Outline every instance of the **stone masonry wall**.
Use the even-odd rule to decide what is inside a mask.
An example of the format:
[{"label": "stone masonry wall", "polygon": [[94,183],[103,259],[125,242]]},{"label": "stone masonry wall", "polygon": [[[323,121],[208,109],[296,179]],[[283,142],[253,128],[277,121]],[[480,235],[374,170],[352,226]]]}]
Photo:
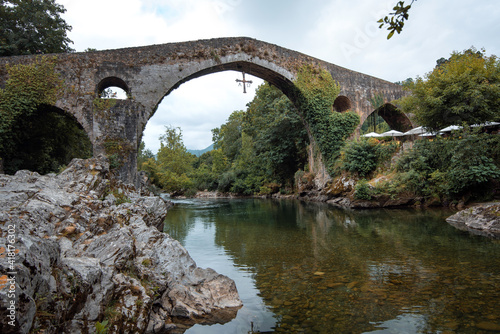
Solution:
[{"label": "stone masonry wall", "polygon": [[[351,110],[359,114],[363,121],[373,110],[369,99],[378,94],[382,94],[387,103],[404,95],[400,86],[317,59],[304,54],[275,45],[245,37],[234,38],[223,38],[91,52],[44,55],[56,58],[57,68],[65,83],[65,89],[55,106],[74,116],[88,134],[94,148],[94,154],[108,153],[113,145],[124,148],[120,164],[120,174],[123,181],[133,183],[137,182],[135,161],[143,130],[163,98],[186,81],[208,74],[228,70],[243,71],[261,78],[273,84],[293,99],[294,80],[301,65],[311,63],[326,68],[341,85],[341,95],[350,100]],[[109,85],[117,85],[127,92],[129,99],[105,108],[95,106],[99,90],[105,89]],[[4,85],[7,78],[6,64],[32,63],[37,56],[0,57],[0,87]]]}]

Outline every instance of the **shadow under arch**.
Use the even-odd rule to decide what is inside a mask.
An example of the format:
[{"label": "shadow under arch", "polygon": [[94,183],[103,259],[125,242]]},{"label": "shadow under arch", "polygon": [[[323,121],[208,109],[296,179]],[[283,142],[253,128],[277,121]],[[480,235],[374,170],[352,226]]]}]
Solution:
[{"label": "shadow under arch", "polygon": [[335,99],[333,106],[333,110],[337,112],[344,112],[349,110],[352,109],[352,104],[351,100],[348,97],[340,95]]},{"label": "shadow under arch", "polygon": [[62,167],[66,165],[74,158],[91,158],[93,148],[89,136],[82,126],[74,116],[60,108],[50,105],[40,105],[33,114],[21,117],[13,126],[13,132],[10,143],[10,149],[6,150],[3,160],[4,173],[13,174],[18,170],[25,169],[43,174],[57,171]]},{"label": "shadow under arch", "polygon": [[390,103],[385,103],[374,111],[368,115],[364,121],[366,121],[371,115],[376,114],[384,119],[385,122],[389,125],[390,129],[405,132],[409,130],[413,127],[410,120],[407,115],[400,111],[397,107]]}]

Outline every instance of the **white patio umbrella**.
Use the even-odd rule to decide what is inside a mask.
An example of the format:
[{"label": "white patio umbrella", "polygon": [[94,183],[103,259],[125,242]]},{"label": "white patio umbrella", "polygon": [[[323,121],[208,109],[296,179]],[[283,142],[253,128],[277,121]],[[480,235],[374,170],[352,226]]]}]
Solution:
[{"label": "white patio umbrella", "polygon": [[439,132],[448,132],[455,131],[461,129],[461,127],[456,125],[453,125],[449,126],[445,128],[440,130]]},{"label": "white patio umbrella", "polygon": [[419,135],[426,132],[426,130],[421,126],[414,128],[404,133],[403,135]]},{"label": "white patio umbrella", "polygon": [[436,136],[436,133],[432,132],[427,132],[425,133],[419,134],[420,137],[432,137]]},{"label": "white patio umbrella", "polygon": [[491,126],[500,125],[500,123],[496,122],[486,122],[484,123],[471,125],[471,127],[486,127]]},{"label": "white patio umbrella", "polygon": [[390,130],[390,131],[385,132],[380,135],[381,137],[390,136],[394,137],[399,136],[403,136],[403,132],[398,131],[394,130]]},{"label": "white patio umbrella", "polygon": [[368,133],[364,135],[360,136],[363,137],[381,137],[381,135],[375,132],[372,132]]}]

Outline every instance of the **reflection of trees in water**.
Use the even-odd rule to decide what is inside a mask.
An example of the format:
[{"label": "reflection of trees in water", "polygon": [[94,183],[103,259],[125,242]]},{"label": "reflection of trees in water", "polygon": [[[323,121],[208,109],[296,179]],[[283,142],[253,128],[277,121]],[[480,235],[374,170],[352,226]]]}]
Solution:
[{"label": "reflection of trees in water", "polygon": [[185,209],[181,207],[175,206],[168,210],[167,217],[164,224],[164,232],[180,242],[181,244],[185,244],[185,240],[190,230],[194,227],[196,222],[195,219],[196,213],[193,211]]},{"label": "reflection of trees in water", "polygon": [[[470,303],[472,291],[498,299],[499,291],[491,291],[491,284],[500,284],[499,246],[459,232],[444,222],[445,213],[440,211],[398,210],[355,211],[335,209],[318,203],[302,203],[291,201],[246,200],[227,202],[216,209],[213,220],[216,225],[216,244],[224,247],[238,265],[254,268],[256,283],[267,303],[283,316],[302,321],[297,315],[300,308],[311,309],[309,318],[324,316],[328,311],[339,327],[331,328],[358,329],[372,321],[384,321],[398,316],[402,309],[411,309],[419,305],[423,314],[429,314],[428,330],[446,330],[444,322],[462,324],[464,314],[472,308]],[[497,310],[486,302],[473,308],[500,317]],[[315,321],[325,321],[318,317]]]}]

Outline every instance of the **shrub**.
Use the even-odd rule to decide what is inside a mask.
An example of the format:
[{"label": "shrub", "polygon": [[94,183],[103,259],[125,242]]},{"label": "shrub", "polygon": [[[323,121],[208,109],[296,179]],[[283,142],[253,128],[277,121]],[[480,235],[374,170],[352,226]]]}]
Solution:
[{"label": "shrub", "polygon": [[358,182],[355,187],[354,198],[364,200],[369,200],[372,198],[371,194],[371,190],[369,185],[367,181],[363,179]]},{"label": "shrub", "polygon": [[398,147],[398,145],[393,142],[387,143],[380,142],[375,139],[372,138],[368,139],[362,139],[358,141],[349,141],[344,148],[342,156],[343,161],[342,166],[343,169],[352,173],[356,173],[361,177],[365,177],[385,162],[390,159]]},{"label": "shrub", "polygon": [[372,141],[365,140],[355,141],[349,142],[346,146],[344,150],[344,156],[343,168],[348,171],[352,173],[358,173],[359,176],[364,177],[370,173],[376,168],[377,162],[377,156],[375,146]]},{"label": "shrub", "polygon": [[493,180],[500,179],[499,157],[500,153],[500,141],[498,137],[486,134],[474,134],[466,131],[449,138],[439,138],[431,141],[421,140],[416,142],[413,149],[404,154],[397,163],[396,169],[400,173],[396,182],[401,188],[411,191],[418,195],[429,196],[444,196],[450,200],[464,196],[484,196],[485,190],[491,185]]},{"label": "shrub", "polygon": [[221,176],[218,181],[218,187],[217,189],[222,192],[229,192],[236,178],[234,171],[230,171],[224,172]]}]

